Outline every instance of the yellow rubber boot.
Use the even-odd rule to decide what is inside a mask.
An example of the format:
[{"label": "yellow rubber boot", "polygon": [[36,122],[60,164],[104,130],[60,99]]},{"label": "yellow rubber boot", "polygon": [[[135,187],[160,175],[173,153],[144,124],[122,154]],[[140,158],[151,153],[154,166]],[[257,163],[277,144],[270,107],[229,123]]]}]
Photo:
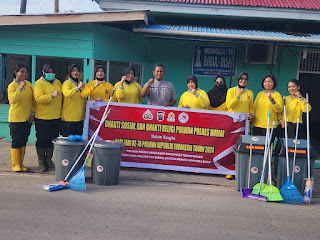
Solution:
[{"label": "yellow rubber boot", "polygon": [[21,172],[22,170],[20,160],[20,148],[11,148],[11,152],[12,166],[12,170],[15,172]]},{"label": "yellow rubber boot", "polygon": [[231,180],[235,179],[234,178],[234,176],[232,175],[226,175],[226,179]]},{"label": "yellow rubber boot", "polygon": [[27,172],[28,170],[28,168],[23,165],[24,155],[25,157],[26,146],[22,146],[20,149],[20,159],[21,167],[23,172]]}]

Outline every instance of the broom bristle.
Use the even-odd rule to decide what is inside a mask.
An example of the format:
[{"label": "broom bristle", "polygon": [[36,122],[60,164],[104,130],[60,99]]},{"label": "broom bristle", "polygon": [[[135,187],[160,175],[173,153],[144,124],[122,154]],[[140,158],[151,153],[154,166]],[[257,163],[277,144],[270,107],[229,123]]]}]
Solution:
[{"label": "broom bristle", "polygon": [[[253,187],[252,194],[256,194],[257,195],[259,191],[259,187],[260,183],[258,183]],[[264,187],[268,186],[266,184],[262,182],[261,184],[260,193],[264,188]]]},{"label": "broom bristle", "polygon": [[80,191],[84,191],[86,190],[85,175],[85,166],[82,166],[79,170],[70,180],[68,185],[71,190]]},{"label": "broom bristle", "polygon": [[266,196],[268,201],[283,201],[283,198],[280,193],[279,189],[272,185],[269,185],[267,186],[262,190],[261,195]]},{"label": "broom bristle", "polygon": [[288,177],[286,182],[282,187],[280,190],[280,192],[283,198],[283,203],[294,204],[300,204],[305,202],[305,201],[303,197],[292,181],[291,182],[290,177]]}]

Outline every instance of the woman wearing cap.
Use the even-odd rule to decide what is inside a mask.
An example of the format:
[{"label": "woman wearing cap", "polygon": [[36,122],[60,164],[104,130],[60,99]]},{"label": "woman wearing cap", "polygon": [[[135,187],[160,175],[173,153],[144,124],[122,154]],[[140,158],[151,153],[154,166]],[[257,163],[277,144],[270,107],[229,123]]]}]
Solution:
[{"label": "woman wearing cap", "polygon": [[142,102],[141,91],[141,87],[139,83],[134,81],[133,80],[135,76],[135,72],[134,68],[130,67],[127,67],[124,71],[124,76],[122,76],[121,80],[115,84],[115,94],[118,101],[118,102],[129,103],[139,104]]},{"label": "woman wearing cap", "polygon": [[218,75],[215,79],[215,84],[213,88],[208,92],[208,96],[210,101],[210,105],[208,107],[209,110],[223,111],[227,111],[226,103],[225,102],[228,89],[225,83],[225,79],[224,76],[220,75]]},{"label": "woman wearing cap", "polygon": [[[307,111],[307,102],[305,98],[301,95],[300,90],[300,84],[299,80],[295,79],[291,79],[288,83],[288,91],[290,95],[285,97],[286,111],[287,121],[288,137],[291,138],[295,138],[296,132],[296,127],[298,117],[299,119],[299,124],[302,124],[299,128],[299,138],[305,138],[305,127],[302,120],[302,113],[306,113]],[[284,117],[284,113],[282,113],[281,116],[280,122],[282,129],[284,129],[285,125]],[[309,111],[311,111],[311,106],[309,103]],[[283,130],[281,135],[284,136]]]},{"label": "woman wearing cap", "polygon": [[62,108],[61,127],[60,134],[65,137],[69,136],[70,134],[75,135],[83,135],[83,123],[85,116],[85,109],[86,99],[82,98],[80,93],[83,89],[85,85],[82,81],[79,81],[80,69],[78,65],[72,64],[68,69],[68,75],[70,76],[68,80],[64,81],[62,88],[63,97],[64,97]]},{"label": "woman wearing cap", "polygon": [[31,125],[34,120],[34,105],[35,103],[33,93],[32,86],[30,82],[26,80],[28,76],[28,69],[25,65],[21,64],[17,64],[14,69],[14,77],[13,81],[9,84],[8,89],[8,97],[10,105],[9,114],[8,118],[10,130],[10,134],[12,138],[11,148],[12,170],[15,172],[27,172],[28,170],[23,164],[27,141],[30,134]]},{"label": "woman wearing cap", "polygon": [[[265,90],[259,92],[255,100],[254,104],[254,108],[255,118],[252,125],[253,125],[252,134],[255,135],[265,136],[267,127],[268,117],[268,111],[271,110],[270,119],[270,128],[272,128],[273,121],[275,121],[274,128],[277,128],[277,124],[280,116],[283,110],[283,101],[282,97],[279,92],[275,91],[276,83],[276,78],[271,74],[267,74],[263,79],[261,85]],[[273,142],[275,134],[273,134]]]},{"label": "woman wearing cap", "polygon": [[207,93],[199,88],[198,85],[198,81],[196,76],[192,75],[190,75],[187,79],[187,86],[189,90],[182,94],[182,95],[179,100],[178,107],[187,108],[202,109],[206,109],[209,105],[209,99]]},{"label": "woman wearing cap", "polygon": [[[112,84],[105,81],[106,70],[105,69],[102,65],[98,65],[95,69],[95,73],[96,79],[92,81],[91,81],[86,85],[81,93],[81,97],[84,98],[88,98],[86,97],[90,96],[90,100],[101,101],[108,101],[111,95],[113,90],[113,86]],[[112,102],[116,102],[116,98],[113,94],[112,101]]]},{"label": "woman wearing cap", "polygon": [[38,157],[40,172],[45,172],[49,168],[54,168],[54,163],[52,162],[53,150],[53,145],[52,140],[59,136],[60,125],[61,119],[62,97],[61,92],[61,84],[59,80],[55,79],[55,75],[53,67],[49,64],[45,64],[42,69],[42,76],[35,82],[34,87],[34,97],[36,102],[35,109],[35,125],[37,141],[36,142],[36,146]]},{"label": "woman wearing cap", "polygon": [[[232,112],[239,112],[248,113],[247,118],[249,120],[253,119],[254,117],[253,100],[254,96],[252,91],[246,88],[249,78],[248,74],[244,72],[241,72],[238,76],[238,85],[235,87],[231,88],[227,91],[226,102],[227,111]],[[232,175],[226,175],[226,178],[230,180],[234,178]]]}]

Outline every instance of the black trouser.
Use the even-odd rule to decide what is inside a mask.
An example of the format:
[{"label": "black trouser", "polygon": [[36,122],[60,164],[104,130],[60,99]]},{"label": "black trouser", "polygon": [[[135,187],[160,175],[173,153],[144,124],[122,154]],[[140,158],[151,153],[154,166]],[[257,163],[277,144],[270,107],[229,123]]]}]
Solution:
[{"label": "black trouser", "polygon": [[52,140],[58,137],[59,136],[60,124],[60,119],[47,120],[37,119],[36,117],[35,122],[36,136],[37,140],[36,143],[36,148],[39,149],[53,148],[53,145]]},{"label": "black trouser", "polygon": [[26,146],[27,141],[30,134],[31,126],[31,125],[33,125],[26,121],[27,122],[12,122],[9,124],[10,130],[10,134],[12,138],[11,148],[21,148],[22,146]]},{"label": "black trouser", "polygon": [[[290,138],[295,139],[296,133],[296,129],[297,123],[287,122],[287,128],[288,138]],[[304,124],[299,124],[298,137],[298,139],[306,139],[306,130]],[[285,136],[285,129],[280,126],[281,131],[280,132],[280,137],[284,138]]]},{"label": "black trouser", "polygon": [[68,137],[70,135],[81,135],[82,137],[83,131],[83,122],[85,121],[74,122],[62,121],[61,124],[60,134],[64,137]]}]

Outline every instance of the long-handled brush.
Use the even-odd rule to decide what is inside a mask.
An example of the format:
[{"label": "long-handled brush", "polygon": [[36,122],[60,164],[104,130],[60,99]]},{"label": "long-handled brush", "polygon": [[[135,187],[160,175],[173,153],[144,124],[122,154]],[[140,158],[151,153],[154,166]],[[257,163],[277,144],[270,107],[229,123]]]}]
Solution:
[{"label": "long-handled brush", "polygon": [[[104,122],[109,114],[112,108],[110,108],[106,114],[102,118],[94,134],[91,139],[93,139],[89,150],[83,165],[74,175],[69,181],[68,186],[71,190],[80,191],[86,191],[85,174],[85,169],[86,165],[91,167],[91,161],[93,157],[93,155],[91,152],[94,145],[96,139],[99,133],[101,127]],[[105,112],[109,107],[112,97],[114,93],[115,88],[110,96]]]},{"label": "long-handled brush", "polygon": [[285,135],[286,155],[287,175],[287,179],[285,183],[280,190],[280,192],[283,198],[283,203],[294,204],[300,204],[304,202],[304,199],[297,188],[291,180],[289,174],[289,164],[288,145],[288,138],[287,127],[286,110],[285,95],[284,98],[284,109],[285,129]]},{"label": "long-handled brush", "polygon": [[314,178],[312,177],[311,179],[311,173],[310,154],[310,135],[309,116],[309,96],[307,92],[306,96],[307,108],[306,118],[307,122],[307,151],[308,169],[308,178],[306,179],[306,183],[304,193],[304,199],[306,203],[310,204],[312,200],[313,187],[314,183]]},{"label": "long-handled brush", "polygon": [[292,180],[294,183],[294,179],[295,167],[296,159],[297,143],[298,139],[299,123],[299,118],[297,118],[296,132],[295,139],[295,143],[294,154],[293,158],[292,171]]},{"label": "long-handled brush", "polygon": [[[255,185],[251,194],[248,194],[248,198],[257,200],[262,201],[267,201],[267,197],[261,195],[260,193],[262,189],[267,185],[263,183],[265,169],[267,158],[268,145],[269,137],[269,132],[267,129],[266,133],[265,144],[264,153],[263,168],[261,174],[260,183],[259,183]],[[268,113],[267,128],[268,129],[269,129],[270,121],[270,116],[271,112],[269,109]]]},{"label": "long-handled brush", "polygon": [[252,155],[252,140],[250,143],[249,163],[248,172],[248,179],[247,188],[241,188],[240,190],[242,197],[246,199],[248,198],[248,194],[252,193],[253,188],[250,188],[250,183],[251,171]]},{"label": "long-handled brush", "polygon": [[275,201],[280,202],[278,201],[283,201],[283,199],[278,188],[272,185],[272,181],[271,172],[272,172],[271,167],[271,161],[272,155],[273,143],[271,143],[271,148],[270,148],[268,160],[269,172],[268,177],[269,175],[269,185],[262,189],[264,190],[261,191],[261,195],[266,196],[268,201]]}]

